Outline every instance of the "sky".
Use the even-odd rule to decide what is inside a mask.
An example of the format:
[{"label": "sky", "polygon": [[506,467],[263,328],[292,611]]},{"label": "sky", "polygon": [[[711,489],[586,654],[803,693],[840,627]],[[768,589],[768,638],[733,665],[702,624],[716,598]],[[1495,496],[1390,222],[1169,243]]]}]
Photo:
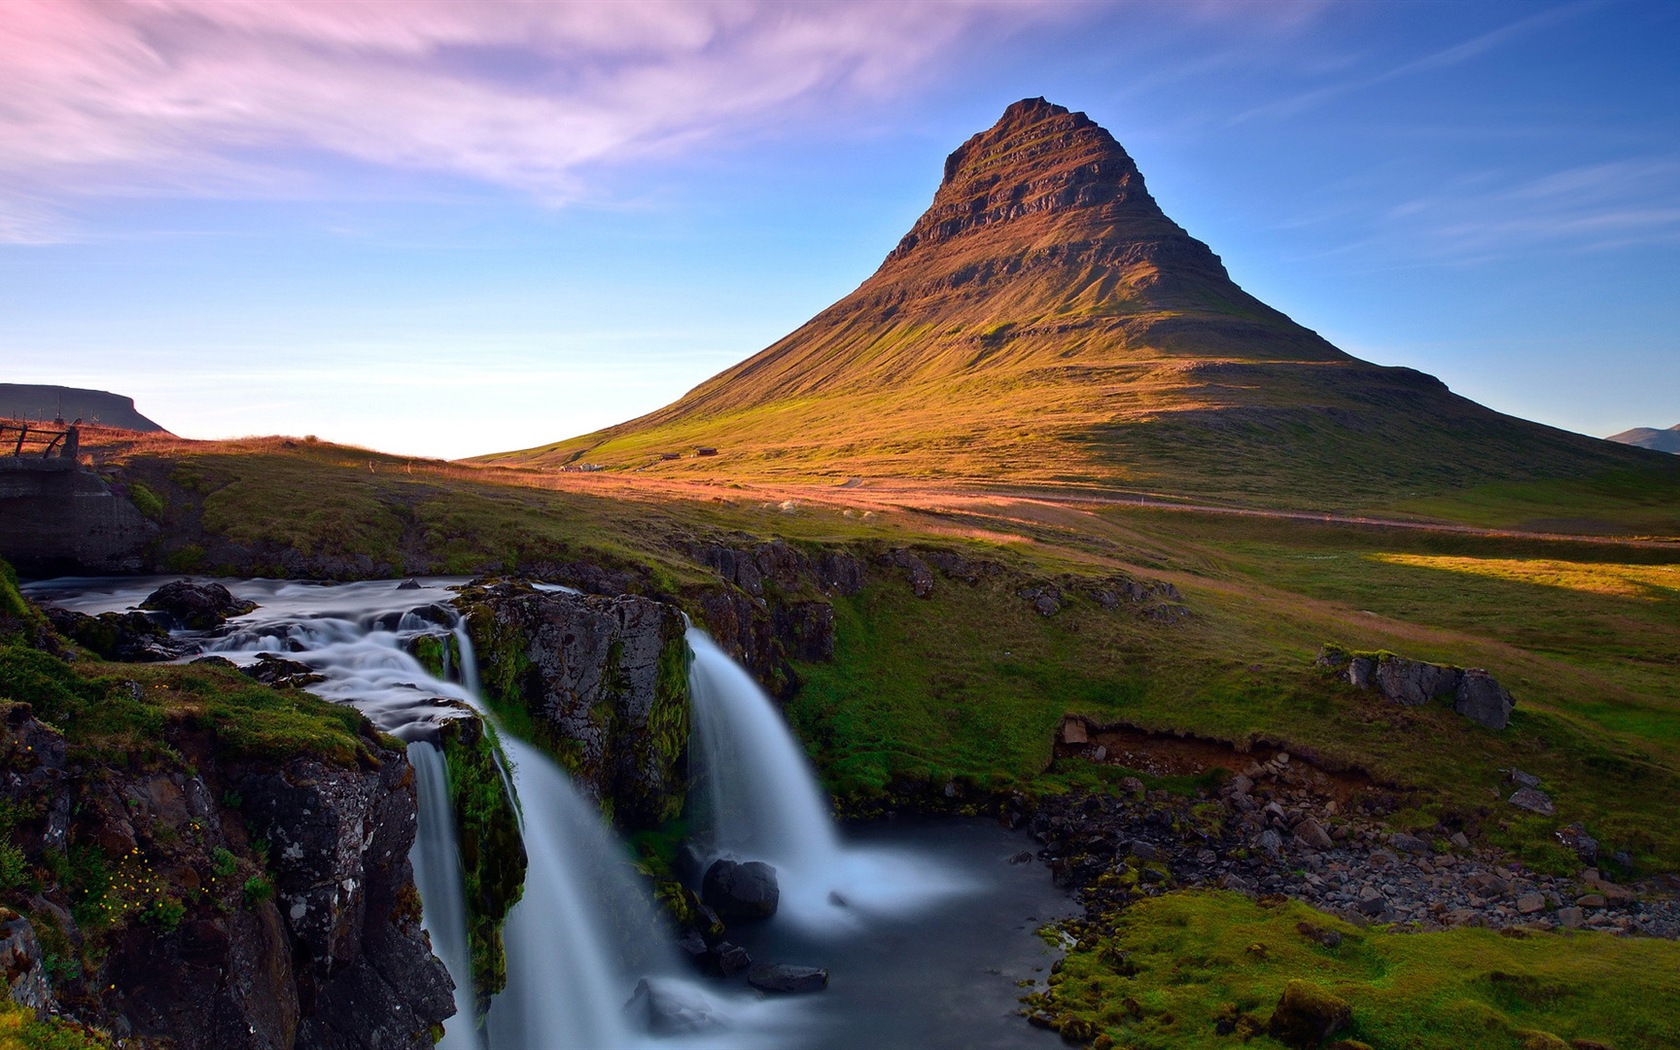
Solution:
[{"label": "sky", "polygon": [[590,3],[0,0],[0,380],[88,386],[134,396],[140,411],[184,437],[303,434],[417,456],[456,457],[543,444],[643,414],[774,341],[866,279],[933,197],[945,155],[1020,98],[1038,96],[1088,114],[1128,148],[1166,213],[1221,255],[1237,283],[1358,357],[1432,372],[1458,392],[1503,411],[1593,435],[1680,421],[1680,3],[1588,2],[1127,2],[1016,0]]}]

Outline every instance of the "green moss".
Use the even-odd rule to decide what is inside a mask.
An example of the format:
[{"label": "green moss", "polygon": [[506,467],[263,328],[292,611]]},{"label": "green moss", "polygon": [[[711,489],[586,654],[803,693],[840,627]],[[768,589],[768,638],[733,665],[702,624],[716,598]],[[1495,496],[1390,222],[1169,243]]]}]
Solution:
[{"label": "green moss", "polygon": [[31,1011],[19,1005],[6,996],[0,996],[0,1048],[7,1050],[104,1050],[113,1045],[89,1029],[57,1017],[37,1021]]},{"label": "green moss", "polygon": [[506,957],[502,931],[507,912],[522,897],[527,861],[514,803],[506,791],[493,730],[480,718],[451,719],[440,730],[440,741],[446,760],[462,863],[472,971],[481,1009],[506,985]]},{"label": "green moss", "polygon": [[166,508],[164,499],[144,483],[136,481],[130,483],[127,488],[128,496],[143,516],[155,522],[163,522]]},{"label": "green moss", "polygon": [[[1339,1036],[1378,1047],[1522,1049],[1538,1033],[1599,1042],[1624,1050],[1649,1050],[1676,1045],[1680,1025],[1671,1005],[1680,990],[1680,943],[1576,932],[1513,938],[1477,928],[1416,935],[1362,930],[1293,900],[1267,907],[1240,895],[1218,892],[1182,892],[1137,901],[1115,914],[1066,924],[1078,941],[1060,965],[1047,991],[1031,998],[1032,1009],[1094,1027],[1117,1045],[1152,1050],[1277,1046],[1288,1027],[1280,1021],[1268,1036],[1259,1034],[1286,1003],[1303,1008],[1298,1013],[1350,1011],[1350,1024]],[[1334,948],[1321,943],[1324,928],[1342,935]]]}]

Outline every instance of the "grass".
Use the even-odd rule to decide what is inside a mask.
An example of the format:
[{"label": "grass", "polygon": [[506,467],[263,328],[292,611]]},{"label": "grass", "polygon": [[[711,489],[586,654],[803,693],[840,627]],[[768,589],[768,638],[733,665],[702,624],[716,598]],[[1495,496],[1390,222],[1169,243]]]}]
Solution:
[{"label": "grass", "polygon": [[[1077,925],[1079,940],[1060,966],[1039,1006],[1054,1017],[1085,1022],[1115,1045],[1150,1050],[1282,1046],[1263,1030],[1288,981],[1303,981],[1352,1005],[1352,1026],[1338,1035],[1381,1049],[1475,1047],[1479,1050],[1531,1050],[1581,1039],[1622,1050],[1656,1050],[1680,1043],[1680,943],[1583,932],[1557,932],[1514,937],[1476,928],[1414,935],[1359,929],[1293,900],[1263,905],[1237,893],[1176,892],[1135,902],[1115,915]],[[1303,925],[1340,934],[1340,943],[1331,948],[1302,932]]]}]

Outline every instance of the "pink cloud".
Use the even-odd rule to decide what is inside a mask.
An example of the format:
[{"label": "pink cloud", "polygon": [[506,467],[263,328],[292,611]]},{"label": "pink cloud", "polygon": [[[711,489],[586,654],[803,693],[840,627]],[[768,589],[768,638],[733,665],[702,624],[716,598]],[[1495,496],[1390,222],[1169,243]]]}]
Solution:
[{"label": "pink cloud", "polygon": [[459,174],[564,201],[580,192],[580,168],[655,152],[736,126],[818,94],[884,95],[916,79],[965,36],[997,23],[1062,17],[1069,8],[1042,0],[949,0],[943,3],[762,3],[632,0],[604,3],[489,3],[448,0],[360,3],[269,0],[86,2],[82,0],[11,0],[0,19],[0,180],[37,192],[145,192],[259,185],[276,171],[250,161],[296,149],[321,150],[374,164]]}]

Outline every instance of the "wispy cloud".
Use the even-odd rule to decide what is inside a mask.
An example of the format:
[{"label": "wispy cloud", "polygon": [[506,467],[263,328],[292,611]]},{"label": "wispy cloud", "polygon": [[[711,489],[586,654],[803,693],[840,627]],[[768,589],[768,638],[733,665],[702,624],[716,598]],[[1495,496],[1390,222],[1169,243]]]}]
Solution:
[{"label": "wispy cloud", "polygon": [[1595,4],[1576,3],[1547,9],[1444,48],[1373,72],[1368,70],[1327,83],[1315,88],[1283,97],[1235,114],[1226,123],[1232,125],[1263,117],[1284,118],[1295,116],[1333,99],[1408,77],[1470,62],[1524,36],[1589,12]]},{"label": "wispy cloud", "polygon": [[[277,192],[308,176],[284,159],[291,153],[322,152],[369,164],[452,174],[522,190],[557,203],[585,193],[584,172],[593,164],[655,154],[760,120],[819,94],[884,98],[914,82],[937,57],[1001,22],[1066,18],[1069,7],[1046,0],[947,0],[941,3],[744,3],[725,0],[622,0],[572,3],[433,0],[321,3],[304,0],[130,0],[9,0],[0,19],[0,181],[8,197],[120,192]],[[0,221],[0,239],[29,239],[30,221],[16,215]]]}]

